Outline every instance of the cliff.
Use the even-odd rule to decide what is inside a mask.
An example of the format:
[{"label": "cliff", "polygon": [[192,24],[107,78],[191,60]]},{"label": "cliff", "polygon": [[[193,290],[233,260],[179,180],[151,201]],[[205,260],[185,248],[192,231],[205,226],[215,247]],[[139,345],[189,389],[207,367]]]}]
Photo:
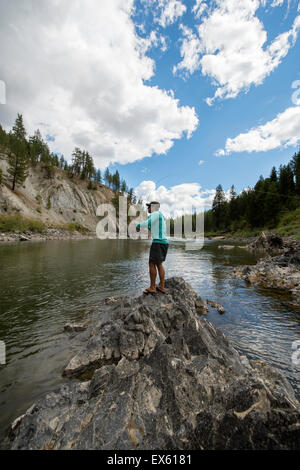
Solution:
[{"label": "cliff", "polygon": [[82,348],[65,367],[63,375],[74,378],[41,398],[11,424],[4,446],[10,449],[106,449],[111,450],[154,449],[300,449],[300,407],[290,384],[280,372],[263,362],[251,360],[239,355],[221,331],[204,318],[205,303],[182,278],[172,278],[166,281],[167,294],[132,297],[106,298],[94,311],[87,325],[66,326],[66,334],[82,334]]},{"label": "cliff", "polygon": [[30,167],[29,171],[29,175],[22,186],[17,186],[14,192],[11,189],[11,185],[6,178],[8,164],[6,155],[0,154],[0,167],[3,171],[4,176],[2,184],[0,186],[0,214],[19,214],[25,218],[38,220],[48,226],[58,226],[70,223],[77,223],[91,231],[95,232],[96,225],[98,220],[96,216],[96,209],[100,203],[110,202],[115,193],[109,187],[99,184],[95,184],[96,190],[91,190],[87,189],[87,181],[76,177],[72,178],[68,177],[65,171],[56,168],[52,178],[48,178],[42,164],[38,163],[36,167]]}]

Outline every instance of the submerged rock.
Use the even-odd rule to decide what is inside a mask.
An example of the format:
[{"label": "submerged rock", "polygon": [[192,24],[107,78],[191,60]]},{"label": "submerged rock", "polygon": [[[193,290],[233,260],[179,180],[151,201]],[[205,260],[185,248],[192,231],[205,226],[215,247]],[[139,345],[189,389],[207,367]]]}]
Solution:
[{"label": "submerged rock", "polygon": [[182,278],[172,278],[166,281],[167,293],[134,298],[120,297],[108,302],[103,302],[93,314],[97,320],[90,327],[90,339],[64,369],[64,375],[72,377],[90,374],[89,380],[82,382],[72,380],[38,400],[29,410],[11,424],[4,446],[11,449],[103,449],[116,450],[127,449],[300,449],[300,408],[291,386],[281,373],[260,361],[250,361],[235,350],[221,331],[197,313],[206,305]]}]

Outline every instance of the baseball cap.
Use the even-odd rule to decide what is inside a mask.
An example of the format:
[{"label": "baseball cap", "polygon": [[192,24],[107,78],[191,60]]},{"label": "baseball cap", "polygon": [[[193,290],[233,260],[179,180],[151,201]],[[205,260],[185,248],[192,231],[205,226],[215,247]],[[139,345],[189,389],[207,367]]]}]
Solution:
[{"label": "baseball cap", "polygon": [[147,208],[148,207],[153,205],[154,207],[154,205],[160,207],[160,203],[157,201],[151,201],[150,203],[146,203]]}]

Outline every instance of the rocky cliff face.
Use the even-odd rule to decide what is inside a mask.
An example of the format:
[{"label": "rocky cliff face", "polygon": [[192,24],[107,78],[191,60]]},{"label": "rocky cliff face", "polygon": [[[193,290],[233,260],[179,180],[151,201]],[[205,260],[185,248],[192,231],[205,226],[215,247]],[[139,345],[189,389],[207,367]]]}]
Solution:
[{"label": "rocky cliff face", "polygon": [[[64,369],[64,375],[68,377],[81,377],[81,381],[71,380],[39,400],[11,425],[5,444],[9,449],[246,449],[300,449],[300,411],[299,404],[288,381],[276,370],[259,361],[251,361],[239,355],[223,334],[202,316],[203,301],[182,278],[171,278],[166,283],[167,292],[135,298],[123,297],[106,299],[94,312],[82,335],[83,347]],[[83,327],[67,325],[67,331],[79,331]]]},{"label": "rocky cliff face", "polygon": [[76,222],[84,226],[90,230],[95,232],[97,221],[96,214],[96,210],[99,204],[112,201],[111,200],[115,193],[105,185],[97,185],[97,190],[87,190],[87,181],[83,181],[78,178],[69,179],[65,172],[59,169],[55,169],[55,174],[50,180],[43,169],[41,164],[30,168],[29,175],[22,187],[18,186],[15,191],[10,190],[11,185],[7,183],[5,177],[7,169],[7,163],[6,156],[2,154],[0,157],[0,167],[3,171],[4,175],[4,182],[0,187],[0,213],[20,213],[23,217],[38,219],[48,225],[58,225],[72,222]]}]

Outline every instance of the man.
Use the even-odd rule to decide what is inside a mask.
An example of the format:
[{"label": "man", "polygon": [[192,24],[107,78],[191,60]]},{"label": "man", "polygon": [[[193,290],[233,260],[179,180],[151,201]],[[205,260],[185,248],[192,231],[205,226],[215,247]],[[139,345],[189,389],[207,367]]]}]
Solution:
[{"label": "man", "polygon": [[[168,242],[166,230],[166,223],[163,214],[159,211],[160,207],[160,203],[156,201],[151,202],[146,204],[149,215],[148,219],[145,222],[137,223],[137,230],[139,231],[141,227],[147,227],[151,232],[152,239],[153,239],[150,250],[149,261],[150,287],[143,291],[144,294],[154,294],[158,291],[165,293],[165,271],[162,263],[165,261],[168,249]],[[158,271],[160,282],[158,286],[156,286],[156,281],[157,271]]]}]

